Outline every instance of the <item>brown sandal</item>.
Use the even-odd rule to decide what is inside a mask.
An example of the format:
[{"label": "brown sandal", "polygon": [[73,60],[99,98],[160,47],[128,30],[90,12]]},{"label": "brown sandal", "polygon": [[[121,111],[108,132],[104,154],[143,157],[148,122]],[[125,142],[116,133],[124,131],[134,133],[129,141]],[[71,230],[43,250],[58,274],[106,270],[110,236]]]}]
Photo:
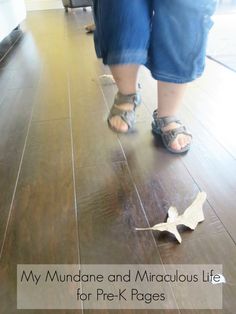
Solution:
[{"label": "brown sandal", "polygon": [[[109,127],[114,131],[124,133],[123,131],[120,131],[115,128],[111,125],[109,120],[113,117],[117,116],[121,117],[124,122],[128,125],[128,131],[129,131],[133,128],[135,121],[136,123],[135,113],[136,107],[140,105],[141,103],[141,97],[139,93],[130,94],[128,95],[124,95],[119,92],[115,95],[115,99],[112,107],[111,107],[109,115],[107,119]],[[133,109],[129,111],[125,111],[120,108],[117,107],[117,105],[120,105],[125,103],[129,103],[134,105]]]},{"label": "brown sandal", "polygon": [[[176,154],[180,154],[186,152],[190,149],[190,144],[188,144],[183,148],[180,150],[175,150],[170,147],[171,144],[176,138],[179,134],[184,134],[190,136],[192,139],[192,134],[187,131],[186,127],[182,124],[180,120],[179,120],[174,116],[170,116],[158,118],[157,115],[157,111],[156,109],[153,113],[153,117],[154,121],[152,123],[152,131],[156,134],[161,136],[162,140],[163,143],[167,150],[171,152]],[[164,131],[162,131],[162,128],[173,122],[180,124],[180,127],[175,128],[175,129]]]}]

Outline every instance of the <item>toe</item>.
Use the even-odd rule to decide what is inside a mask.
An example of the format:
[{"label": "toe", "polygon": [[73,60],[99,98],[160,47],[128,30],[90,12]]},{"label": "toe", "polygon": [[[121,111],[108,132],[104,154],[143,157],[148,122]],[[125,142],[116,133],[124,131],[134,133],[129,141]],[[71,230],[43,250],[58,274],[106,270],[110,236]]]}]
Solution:
[{"label": "toe", "polygon": [[175,149],[180,150],[186,147],[191,141],[191,137],[183,134],[181,136],[181,134],[179,135],[178,136],[174,142],[177,142],[178,144]]},{"label": "toe", "polygon": [[[177,152],[180,151],[190,144],[191,142],[192,137],[184,133],[181,133],[177,135],[177,136],[169,146],[171,149]],[[173,130],[180,127],[181,126],[177,123],[173,122],[174,123],[170,123],[165,127],[161,129],[164,132],[168,132],[169,130]]]},{"label": "toe", "polygon": [[184,142],[182,147],[186,147],[189,143],[190,145],[191,139],[191,137],[186,135],[183,135],[184,139]]},{"label": "toe", "polygon": [[172,145],[170,145],[172,149],[177,150],[175,151],[181,150],[181,146],[177,138],[170,144]]},{"label": "toe", "polygon": [[117,117],[113,117],[109,120],[111,125],[112,125],[112,127],[116,129],[117,131],[126,132],[128,130],[128,126],[118,115]]},{"label": "toe", "polygon": [[125,122],[121,121],[118,127],[118,131],[119,130],[123,132],[126,132],[128,130],[128,126]]},{"label": "toe", "polygon": [[187,137],[182,135],[180,135],[178,140],[179,144],[181,147],[182,148],[184,148],[188,143]]},{"label": "toe", "polygon": [[189,136],[183,135],[179,134],[181,135],[178,135],[176,139],[172,142],[171,147],[173,149],[177,151],[178,151],[184,148],[190,143],[191,139]]}]

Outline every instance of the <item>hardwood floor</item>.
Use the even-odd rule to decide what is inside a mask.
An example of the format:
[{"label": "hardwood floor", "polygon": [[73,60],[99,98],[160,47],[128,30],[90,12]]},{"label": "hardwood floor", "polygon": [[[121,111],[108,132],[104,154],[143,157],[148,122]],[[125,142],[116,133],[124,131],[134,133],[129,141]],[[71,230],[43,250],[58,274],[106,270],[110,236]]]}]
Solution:
[{"label": "hardwood floor", "polygon": [[[107,127],[106,118],[116,90],[114,85],[104,83],[98,76],[110,73],[95,56],[92,36],[85,33],[83,25],[91,21],[91,13],[75,10],[66,15],[63,10],[28,12],[24,35],[12,51],[0,64],[0,272],[0,314],[16,313],[16,264],[217,264],[222,264],[227,282],[223,291],[224,310],[189,310],[121,311],[64,310],[59,313],[160,313],[234,314],[236,306],[236,193],[235,98],[236,74],[214,62],[208,60],[204,76],[189,86],[180,115],[192,131],[194,138],[192,147],[188,154],[181,156],[169,154],[151,132],[152,111],[156,108],[156,84],[146,69],[142,68],[140,78],[142,88],[143,104],[137,112],[136,130],[129,134],[115,134]],[[144,227],[164,221],[169,207],[174,204],[181,214],[192,202],[199,190],[207,191],[207,201],[204,206],[205,220],[194,232],[181,228],[183,241],[180,246],[170,234],[155,232],[136,232],[134,227]],[[36,313],[36,310],[21,310],[22,313]]]}]

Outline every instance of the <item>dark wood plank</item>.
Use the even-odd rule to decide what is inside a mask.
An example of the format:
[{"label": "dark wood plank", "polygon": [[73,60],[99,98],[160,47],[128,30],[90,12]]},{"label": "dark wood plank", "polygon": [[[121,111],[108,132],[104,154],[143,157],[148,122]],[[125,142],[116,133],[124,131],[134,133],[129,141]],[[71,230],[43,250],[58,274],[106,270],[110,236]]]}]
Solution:
[{"label": "dark wood plank", "polygon": [[[69,120],[59,120],[54,122],[37,123],[33,124],[30,132],[23,163],[12,212],[12,216],[3,253],[3,262],[11,260],[20,263],[56,263],[62,261],[62,263],[73,262],[78,258],[76,251],[77,244],[75,235],[76,231],[75,217],[71,157],[70,135],[69,124]],[[45,250],[45,243],[51,250]],[[54,254],[57,248],[57,254]]]},{"label": "dark wood plank", "polygon": [[[31,33],[24,32],[21,38],[8,55],[3,60],[0,65],[0,71],[8,71],[11,75],[11,79],[8,83],[8,88],[18,88],[31,87],[37,85],[39,77],[41,72],[42,60],[40,57],[38,48]],[[18,74],[21,73],[21,75]]]},{"label": "dark wood plank", "polygon": [[0,105],[2,101],[7,94],[8,90],[7,87],[11,78],[11,72],[6,70],[3,68],[4,69],[0,69]]},{"label": "dark wood plank", "polygon": [[33,88],[37,86],[39,81],[40,70],[39,68],[39,71],[32,70],[29,66],[29,68],[23,66],[23,69],[19,71],[21,71],[21,75],[18,75],[19,70],[6,70],[8,71],[7,75],[8,75],[7,79],[5,82],[5,86],[3,92],[3,93],[13,89]]},{"label": "dark wood plank", "polygon": [[0,183],[0,192],[1,196],[0,201],[0,210],[1,214],[0,225],[0,247],[2,247],[4,235],[10,207],[18,172],[28,127],[35,95],[35,89],[31,89],[19,90],[14,90],[8,91],[8,95],[4,97],[0,105]]},{"label": "dark wood plank", "polygon": [[[48,36],[55,40],[59,42],[64,39],[64,36],[67,31],[65,27],[66,16],[63,10],[41,10],[37,11],[32,11],[28,12],[26,21],[25,22],[25,29],[33,35],[37,42],[37,46],[39,47],[42,45],[48,44],[46,38]],[[44,41],[42,40],[42,36],[46,36]],[[52,50],[57,48],[52,46]],[[60,53],[59,49],[57,53]],[[42,51],[43,54],[46,51]],[[41,21],[44,20],[44,23]]]},{"label": "dark wood plank", "polygon": [[[42,64],[42,76],[41,74],[38,90],[38,96],[35,102],[33,118],[33,121],[41,121],[65,118],[69,118],[68,101],[68,85],[66,53],[66,43],[64,23],[64,16],[60,10],[57,14],[51,12],[47,12],[32,12],[27,19],[27,27],[33,34],[34,40],[38,45],[34,47],[36,53],[40,55],[40,60]],[[42,18],[44,19],[44,23],[41,23]]]},{"label": "dark wood plank", "polygon": [[42,121],[58,119],[69,118],[69,114],[68,83],[65,63],[59,63],[59,65],[57,60],[53,62],[46,60],[38,88],[38,96],[35,101],[33,117],[33,121]]},{"label": "dark wood plank", "polygon": [[[19,45],[15,48],[14,53],[10,54],[7,58],[10,65],[5,66],[0,69],[0,101],[7,95],[10,90],[15,89],[36,88],[41,74],[41,64],[35,50],[35,44],[30,36],[26,35]],[[10,64],[12,60],[14,60],[14,64]]]},{"label": "dark wood plank", "polygon": [[73,188],[71,152],[69,120],[59,120],[59,121],[40,123],[34,123],[31,128],[15,198],[12,210],[11,218],[4,247],[1,265],[2,270],[1,277],[1,305],[7,313],[15,313],[16,301],[15,289],[16,285],[16,265],[25,263],[40,264],[63,264],[78,263],[79,259],[77,236],[77,225],[76,221]]}]

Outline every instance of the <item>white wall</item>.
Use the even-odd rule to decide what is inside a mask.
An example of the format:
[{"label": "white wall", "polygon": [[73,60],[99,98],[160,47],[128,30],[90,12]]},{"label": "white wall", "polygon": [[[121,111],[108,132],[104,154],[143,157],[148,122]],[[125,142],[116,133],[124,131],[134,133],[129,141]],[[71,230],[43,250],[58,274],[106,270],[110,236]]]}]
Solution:
[{"label": "white wall", "polygon": [[7,1],[0,1],[0,41],[4,38],[16,27],[24,20],[26,16],[26,12],[24,0],[9,0]]},{"label": "white wall", "polygon": [[60,0],[25,0],[27,10],[29,11],[34,10],[41,10],[54,9],[63,8],[62,1]]}]

